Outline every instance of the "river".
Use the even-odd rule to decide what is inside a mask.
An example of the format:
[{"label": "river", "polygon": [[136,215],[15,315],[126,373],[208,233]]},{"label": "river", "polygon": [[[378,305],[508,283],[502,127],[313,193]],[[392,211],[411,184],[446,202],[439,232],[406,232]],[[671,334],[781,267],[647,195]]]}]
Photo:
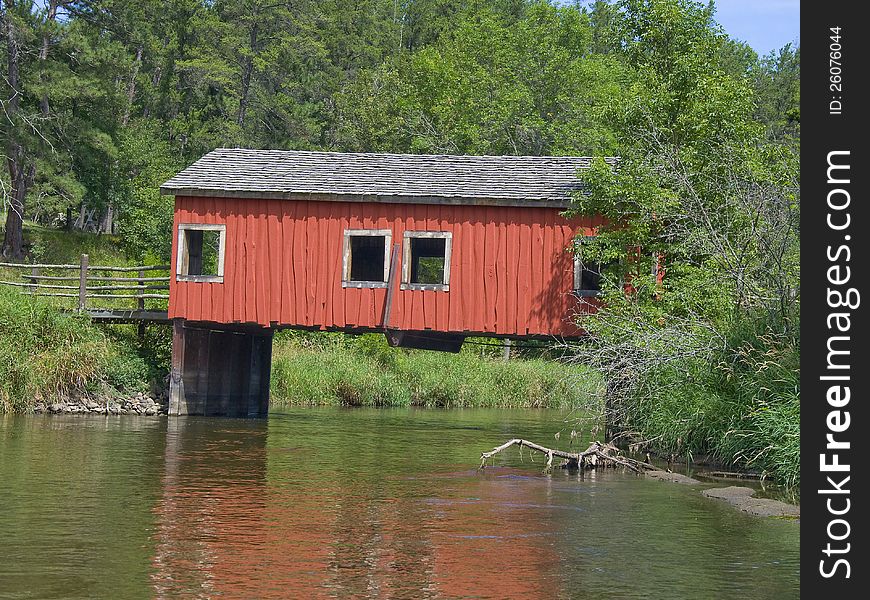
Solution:
[{"label": "river", "polygon": [[479,454],[514,436],[565,446],[552,438],[564,415],[555,411],[367,409],[291,409],[262,420],[0,415],[0,598],[139,598],[162,597],[301,598],[677,598],[798,598],[799,522],[753,517],[699,494],[697,489],[617,472],[542,474],[543,461],[511,449],[481,473],[476,470]]}]

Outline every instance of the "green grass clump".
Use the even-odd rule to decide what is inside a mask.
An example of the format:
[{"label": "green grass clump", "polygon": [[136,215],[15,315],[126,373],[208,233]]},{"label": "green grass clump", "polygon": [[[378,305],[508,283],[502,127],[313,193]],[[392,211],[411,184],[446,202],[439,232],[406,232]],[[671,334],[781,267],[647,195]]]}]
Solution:
[{"label": "green grass clump", "polygon": [[94,326],[86,317],[59,311],[45,301],[19,294],[16,290],[0,287],[0,412],[28,412],[38,402],[48,402],[73,396],[106,393],[111,394],[146,390],[150,379],[155,378],[155,362],[129,338]]},{"label": "green grass clump", "polygon": [[435,408],[485,407],[502,408],[566,408],[578,406],[595,393],[596,386],[591,374],[556,362],[539,359],[503,360],[482,355],[474,346],[466,345],[459,354],[391,348],[379,334],[352,337],[335,334],[303,334],[287,332],[276,336],[273,357],[271,394],[273,405],[325,405],[391,407],[413,406]]},{"label": "green grass clump", "polygon": [[799,346],[797,336],[774,335],[763,320],[743,322],[731,331],[727,347],[720,352],[713,363],[697,360],[687,360],[653,373],[645,388],[654,392],[646,397],[632,399],[624,409],[627,428],[640,433],[641,437],[653,441],[652,446],[661,453],[687,456],[707,454],[724,463],[761,472],[786,485],[795,486],[800,483],[800,417]]}]

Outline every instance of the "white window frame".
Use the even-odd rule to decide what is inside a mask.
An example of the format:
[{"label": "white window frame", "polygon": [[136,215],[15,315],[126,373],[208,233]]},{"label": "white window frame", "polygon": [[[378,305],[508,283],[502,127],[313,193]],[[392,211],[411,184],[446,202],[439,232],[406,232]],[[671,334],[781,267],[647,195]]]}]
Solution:
[{"label": "white window frame", "polygon": [[[223,283],[224,279],[225,250],[226,242],[226,224],[220,224],[188,223],[180,223],[178,226],[178,237],[176,263],[176,280],[181,281],[211,283]],[[217,275],[190,275],[183,273],[184,257],[187,250],[185,240],[186,238],[185,231],[219,231],[219,237]]]},{"label": "white window frame", "polygon": [[[347,288],[387,288],[390,270],[390,254],[392,239],[392,231],[388,229],[344,229],[343,244],[342,283],[342,287]],[[350,237],[384,237],[384,264],[383,281],[351,281],[350,279],[352,262]]]},{"label": "white window frame", "polygon": [[[449,291],[451,257],[452,251],[452,232],[442,231],[405,231],[403,237],[403,242],[402,281],[400,289],[408,290]],[[443,280],[441,284],[423,284],[410,282],[411,270],[411,238],[445,239],[445,259]]]}]

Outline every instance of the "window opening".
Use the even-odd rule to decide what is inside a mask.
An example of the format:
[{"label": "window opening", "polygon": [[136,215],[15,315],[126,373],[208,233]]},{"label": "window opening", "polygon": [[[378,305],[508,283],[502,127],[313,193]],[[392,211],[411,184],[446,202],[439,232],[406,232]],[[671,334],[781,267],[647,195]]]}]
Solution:
[{"label": "window opening", "polygon": [[223,278],[225,238],[225,225],[195,224],[180,224],[179,229],[178,251],[176,275],[178,279],[183,280],[214,282],[221,282]]}]

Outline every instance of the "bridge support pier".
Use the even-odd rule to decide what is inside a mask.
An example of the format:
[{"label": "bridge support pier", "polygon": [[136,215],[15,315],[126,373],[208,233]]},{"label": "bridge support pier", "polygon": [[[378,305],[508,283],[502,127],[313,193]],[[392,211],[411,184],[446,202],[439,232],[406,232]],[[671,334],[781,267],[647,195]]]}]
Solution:
[{"label": "bridge support pier", "polygon": [[272,329],[253,326],[239,326],[189,322],[183,319],[174,319],[173,325],[172,357],[170,379],[170,416],[201,415],[244,417],[265,417],[268,413],[272,341]]}]

